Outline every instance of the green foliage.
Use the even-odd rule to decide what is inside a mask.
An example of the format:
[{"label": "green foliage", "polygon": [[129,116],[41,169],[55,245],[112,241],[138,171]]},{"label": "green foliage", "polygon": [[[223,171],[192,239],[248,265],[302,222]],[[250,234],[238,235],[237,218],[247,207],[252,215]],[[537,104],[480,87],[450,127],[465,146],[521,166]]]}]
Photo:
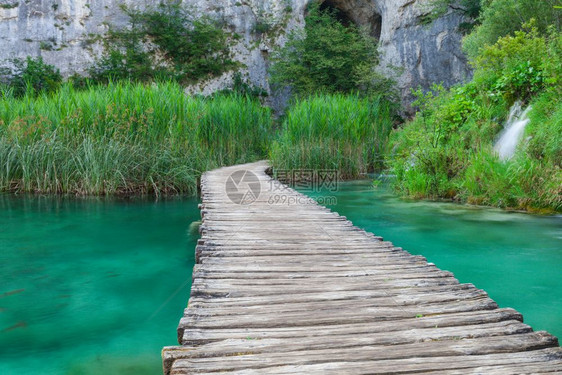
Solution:
[{"label": "green foliage", "polygon": [[462,12],[467,16],[473,19],[475,19],[479,16],[482,9],[482,0],[460,0],[460,4],[462,8]]},{"label": "green foliage", "polygon": [[[559,99],[562,92],[561,69],[562,35],[553,29],[545,35],[530,25],[525,29],[501,38],[493,45],[484,47],[473,63],[476,69],[473,82],[447,90],[439,86],[429,93],[417,92],[419,113],[405,128],[392,134],[391,142],[394,146],[394,153],[388,160],[397,175],[396,188],[404,194],[419,198],[451,198],[471,203],[530,210],[562,210],[562,108]],[[531,122],[526,131],[526,138],[513,159],[501,162],[491,147],[506,119],[508,110],[516,99],[534,108],[530,113]]]},{"label": "green foliage", "polygon": [[494,88],[496,92],[501,92],[506,94],[510,99],[521,98],[527,98],[541,90],[543,83],[543,79],[542,72],[534,67],[529,60],[518,64],[501,76],[496,83]]},{"label": "green foliage", "polygon": [[332,12],[320,10],[318,3],[314,2],[310,7],[308,14],[305,19],[306,23],[304,30],[292,32],[289,36],[286,45],[275,53],[273,59],[273,64],[270,70],[272,84],[282,87],[289,85],[298,96],[306,96],[317,92],[332,93],[340,93],[361,92],[370,93],[374,91],[378,93],[392,92],[392,82],[375,72],[374,68],[378,62],[378,55],[375,41],[368,34],[365,30],[361,30],[353,25],[345,26],[337,21],[336,17]]},{"label": "green foliage", "polygon": [[5,9],[10,9],[17,8],[19,6],[19,2],[16,2],[12,3],[0,4],[0,8]]},{"label": "green foliage", "polygon": [[254,24],[253,28],[253,32],[257,33],[258,34],[264,34],[272,30],[273,28],[272,22],[269,20],[264,18],[259,20]]},{"label": "green foliage", "polygon": [[48,51],[52,51],[53,49],[53,44],[49,43],[51,42],[41,41],[40,44],[40,49],[43,50]]},{"label": "green foliage", "polygon": [[514,208],[541,212],[562,211],[562,172],[559,166],[552,165],[551,163],[535,159],[526,154],[518,154],[515,159],[508,162],[500,162],[496,156],[489,152],[482,152],[472,156],[463,181],[463,193],[468,203],[491,205],[506,208]]},{"label": "green foliage", "polygon": [[562,25],[562,12],[555,9],[554,6],[558,4],[560,0],[489,0],[482,2],[482,11],[479,19],[480,25],[476,27],[472,33],[466,37],[463,43],[464,48],[470,58],[475,59],[479,54],[481,49],[486,46],[493,45],[500,38],[511,34],[521,29],[523,25],[527,23],[532,19],[536,19],[536,27],[541,34],[545,34],[550,26],[554,26],[559,31]]},{"label": "green foliage", "polygon": [[396,107],[382,97],[369,99],[339,94],[329,95],[318,94],[305,99],[298,100],[287,114],[282,126],[282,132],[278,140],[272,147],[270,157],[275,168],[284,169],[294,169],[337,170],[342,178],[353,178],[381,167],[382,156],[385,148],[388,135],[393,125],[393,117]]},{"label": "green foliage", "polygon": [[137,83],[111,83],[106,87],[92,86],[77,92],[71,84],[66,84],[54,95],[25,96],[20,99],[9,96],[0,101],[0,191],[89,194],[176,193],[197,193],[196,181],[202,171],[220,166],[252,161],[266,157],[272,131],[271,112],[256,101],[239,95],[221,96],[208,100],[186,96],[180,86],[174,83],[162,83],[145,86]]},{"label": "green foliage", "polygon": [[114,79],[132,79],[138,81],[147,81],[164,78],[176,80],[183,83],[190,83],[210,77],[219,75],[237,66],[229,57],[228,36],[216,22],[206,17],[195,18],[178,4],[167,4],[161,3],[157,10],[150,10],[143,12],[127,10],[129,21],[128,27],[123,29],[111,29],[105,41],[105,52],[101,59],[91,69],[90,74],[94,80],[104,82]]},{"label": "green foliage", "polygon": [[13,67],[4,69],[0,72],[0,76],[4,76],[4,84],[11,93],[17,97],[21,97],[27,93],[30,94],[50,93],[56,91],[60,86],[62,82],[62,77],[59,71],[53,66],[45,63],[41,57],[34,59],[28,56],[26,60],[18,59],[11,60]]},{"label": "green foliage", "polygon": [[525,100],[542,90],[544,82],[548,75],[547,68],[548,61],[544,60],[548,53],[547,45],[551,43],[549,39],[539,35],[537,28],[532,26],[534,22],[525,26],[527,30],[516,31],[513,36],[501,37],[494,45],[484,47],[473,63],[476,69],[474,80],[484,87],[491,84],[490,93],[493,96],[501,95],[511,102],[517,99]]},{"label": "green foliage", "polygon": [[468,20],[460,25],[460,31],[465,32],[470,32],[478,22],[478,18],[482,9],[482,0],[431,0],[426,6],[428,10],[426,15],[421,20],[421,24],[429,24],[446,14],[450,10],[459,13],[465,16]]},{"label": "green foliage", "polygon": [[220,27],[218,23],[206,17],[194,18],[179,5],[161,5],[158,11],[147,12],[141,15],[144,23],[146,33],[152,42],[156,44],[163,56],[173,63],[175,70],[184,80],[195,81],[202,77],[218,75],[235,65],[229,58],[228,36]]},{"label": "green foliage", "polygon": [[247,76],[245,79],[240,72],[236,72],[233,77],[233,83],[231,87],[217,92],[216,91],[215,95],[227,95],[234,94],[251,97],[257,99],[263,99],[268,95],[267,91],[257,86],[251,84],[247,82]]},{"label": "green foliage", "polygon": [[145,32],[142,27],[142,22],[140,13],[134,12],[129,12],[129,24],[128,28],[117,30],[111,27],[104,41],[105,45],[105,51],[103,55],[89,70],[89,74],[93,81],[107,83],[113,80],[119,80],[128,79],[136,81],[148,81],[160,76],[162,70],[154,66],[152,54],[145,45],[147,40]]},{"label": "green foliage", "polygon": [[528,134],[533,135],[528,143],[526,151],[531,158],[538,160],[546,160],[551,161],[554,166],[562,167],[562,106],[559,99],[559,93],[553,92],[539,96],[533,103],[533,110],[530,114],[531,123],[528,126]]}]

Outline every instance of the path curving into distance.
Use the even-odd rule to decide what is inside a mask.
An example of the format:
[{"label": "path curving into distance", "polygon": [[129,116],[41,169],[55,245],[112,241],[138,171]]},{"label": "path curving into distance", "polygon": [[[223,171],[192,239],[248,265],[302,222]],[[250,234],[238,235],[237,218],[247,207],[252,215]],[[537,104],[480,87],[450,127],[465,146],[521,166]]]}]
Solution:
[{"label": "path curving into distance", "polygon": [[202,176],[202,236],[196,249],[198,264],[194,267],[191,298],[177,329],[180,346],[163,348],[164,374],[227,374],[231,375],[278,374],[412,374],[527,374],[562,373],[562,351],[556,338],[544,331],[536,332],[523,323],[521,314],[510,308],[500,308],[486,293],[470,284],[460,284],[450,272],[442,271],[422,257],[413,255],[374,235],[354,226],[351,222],[303,195],[278,183],[266,174],[267,162],[260,162],[209,171]]}]

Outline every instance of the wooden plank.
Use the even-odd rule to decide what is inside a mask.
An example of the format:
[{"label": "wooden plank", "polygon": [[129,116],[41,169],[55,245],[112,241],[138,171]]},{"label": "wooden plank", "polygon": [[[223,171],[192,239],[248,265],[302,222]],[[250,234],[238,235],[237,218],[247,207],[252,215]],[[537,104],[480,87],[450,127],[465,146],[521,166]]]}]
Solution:
[{"label": "wooden plank", "polygon": [[425,287],[423,295],[417,288],[388,288],[376,290],[363,289],[357,290],[333,291],[325,291],[313,293],[306,293],[300,292],[288,294],[260,296],[255,295],[244,297],[214,297],[210,298],[200,297],[194,297],[190,298],[189,303],[190,307],[197,303],[204,303],[208,306],[218,305],[223,307],[230,306],[248,306],[265,305],[272,306],[280,304],[322,301],[334,301],[364,299],[387,298],[396,298],[394,303],[403,300],[423,298],[427,295],[430,299],[432,296],[453,295],[467,289],[471,293],[482,293],[482,295],[487,295],[484,291],[477,289],[471,284],[459,284],[457,285],[444,285],[432,287]]},{"label": "wooden plank", "polygon": [[[508,353],[468,356],[455,356],[445,357],[441,356],[421,358],[416,357],[394,360],[372,360],[356,362],[348,361],[336,361],[320,364],[298,365],[288,365],[265,368],[221,372],[221,374],[240,375],[276,374],[280,375],[295,374],[328,375],[351,374],[409,374],[413,373],[420,374],[428,373],[451,374],[488,374],[487,370],[493,371],[508,366],[512,369],[499,373],[503,375],[510,374],[541,373],[537,368],[545,368],[547,373],[553,368],[559,372],[561,360],[560,351],[556,349],[543,349],[530,352]],[[181,363],[174,368],[176,374],[191,373],[196,372],[182,372]],[[173,355],[175,349],[171,349],[168,353]],[[530,366],[534,371],[527,371]],[[201,374],[211,374],[203,372],[197,372]]]},{"label": "wooden plank", "polygon": [[[361,346],[345,348],[292,351],[275,351],[260,353],[263,349],[258,340],[253,341],[244,347],[240,346],[238,351],[231,351],[225,348],[216,352],[198,352],[198,348],[193,348],[185,353],[193,357],[186,359],[182,358],[175,361],[173,366],[191,368],[193,373],[227,371],[247,369],[256,369],[287,365],[301,365],[342,361],[354,362],[359,361],[412,358],[412,357],[423,358],[441,356],[466,356],[502,353],[508,353],[516,351],[529,351],[547,348],[556,345],[557,341],[550,336],[541,332],[513,335],[460,340],[430,341],[412,344],[380,346],[376,345]],[[289,341],[288,346],[295,343]]]},{"label": "wooden plank", "polygon": [[307,295],[299,295],[300,299],[286,299],[284,303],[273,304],[268,302],[269,296],[261,298],[259,302],[254,298],[250,304],[247,298],[240,302],[235,300],[221,303],[209,302],[205,299],[195,298],[189,301],[189,308],[198,310],[203,315],[209,310],[215,309],[209,314],[219,315],[223,314],[231,315],[252,313],[257,310],[261,313],[284,313],[296,311],[304,311],[319,310],[328,308],[351,308],[370,307],[374,306],[383,307],[421,305],[464,301],[471,300],[487,300],[487,293],[476,289],[469,292],[462,290],[455,293],[444,292],[440,293],[427,293],[423,295],[419,293],[390,295],[378,292],[372,293],[361,291],[338,293],[330,293],[316,294],[306,299]]},{"label": "wooden plank", "polygon": [[414,319],[406,319],[361,323],[349,323],[337,325],[321,325],[290,327],[242,328],[204,329],[192,328],[185,330],[180,342],[184,345],[195,345],[220,340],[250,338],[254,339],[273,338],[287,338],[296,339],[304,337],[330,336],[344,334],[368,335],[374,333],[387,333],[398,331],[439,327],[449,327],[495,323],[511,324],[513,321],[522,322],[523,318],[518,312],[512,309],[497,309],[472,312],[456,313],[432,316],[426,316]]},{"label": "wooden plank", "polygon": [[[473,351],[477,347],[483,347],[477,352],[493,350],[503,351],[513,343],[517,344],[521,341],[530,342],[529,338],[536,340],[538,346],[549,345],[553,337],[544,336],[539,333],[532,333],[530,327],[518,322],[509,322],[508,324],[496,323],[457,327],[443,327],[401,331],[397,331],[390,335],[384,332],[367,335],[347,334],[332,335],[327,339],[319,336],[295,338],[291,341],[284,338],[269,338],[255,339],[250,336],[239,339],[231,339],[199,345],[184,353],[181,358],[188,359],[235,356],[239,353],[246,353],[253,356],[270,353],[278,356],[282,362],[284,356],[279,353],[290,352],[294,354],[304,352],[313,356],[321,356],[334,350],[353,349],[357,352],[363,351],[368,352],[378,351],[378,355],[383,359],[390,358],[385,350],[392,351],[394,356],[408,356],[412,348],[416,349],[416,355],[422,356],[425,350],[434,350],[429,344],[425,345],[419,344],[439,342],[438,347],[446,346],[449,351],[452,345],[459,345],[462,350],[469,346]],[[448,352],[441,351],[441,356]],[[453,342],[440,345],[447,341]],[[455,351],[450,355],[457,355]]]},{"label": "wooden plank", "polygon": [[430,305],[381,307],[364,307],[358,310],[348,309],[342,311],[338,308],[330,308],[329,306],[325,309],[311,312],[307,311],[289,312],[275,315],[254,313],[250,315],[228,315],[224,316],[210,315],[205,315],[202,309],[193,310],[187,309],[187,313],[180,320],[179,329],[184,329],[194,327],[211,329],[233,327],[255,328],[274,327],[310,326],[317,325],[383,321],[398,319],[414,318],[423,316],[495,309],[498,305],[489,298],[451,303]]}]

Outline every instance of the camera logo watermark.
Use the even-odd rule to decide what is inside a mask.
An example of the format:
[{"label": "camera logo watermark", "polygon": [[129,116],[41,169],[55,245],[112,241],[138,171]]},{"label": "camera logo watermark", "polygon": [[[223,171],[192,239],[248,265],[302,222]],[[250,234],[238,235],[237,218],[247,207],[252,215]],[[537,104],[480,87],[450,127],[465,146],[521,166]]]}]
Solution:
[{"label": "camera logo watermark", "polygon": [[231,202],[241,205],[249,205],[255,202],[259,197],[261,193],[261,185],[258,177],[253,172],[246,170],[239,170],[232,173],[227,179],[225,186],[226,193]]},{"label": "camera logo watermark", "polygon": [[[337,171],[333,170],[300,170],[275,170],[275,179],[268,180],[268,186],[262,186],[258,176],[251,171],[247,170],[239,170],[232,173],[227,179],[225,185],[226,194],[232,203],[242,205],[250,205],[258,200],[263,189],[267,190],[268,194],[266,198],[269,205],[292,205],[317,203],[321,205],[333,205],[337,204],[337,198],[332,195],[326,195],[325,192],[334,192],[338,190],[339,176]],[[293,189],[313,196],[309,197],[304,195],[295,193]]]}]

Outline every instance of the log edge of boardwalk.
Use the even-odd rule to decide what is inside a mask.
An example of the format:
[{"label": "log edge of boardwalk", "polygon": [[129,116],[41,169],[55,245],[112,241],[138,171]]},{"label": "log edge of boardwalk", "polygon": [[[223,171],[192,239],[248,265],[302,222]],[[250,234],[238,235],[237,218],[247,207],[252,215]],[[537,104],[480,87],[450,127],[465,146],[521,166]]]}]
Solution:
[{"label": "log edge of boardwalk", "polygon": [[164,348],[162,352],[164,373],[176,375],[185,374],[385,374],[392,373],[457,374],[525,374],[562,373],[562,353],[557,338],[544,331],[535,332],[524,323],[521,314],[511,308],[501,308],[483,291],[470,284],[460,284],[450,272],[442,271],[422,257],[413,255],[374,235],[354,226],[351,222],[296,191],[274,181],[266,172],[268,166],[265,161],[209,171],[202,176],[201,237],[196,248],[197,263],[194,268],[191,298],[178,327],[179,346]]}]

